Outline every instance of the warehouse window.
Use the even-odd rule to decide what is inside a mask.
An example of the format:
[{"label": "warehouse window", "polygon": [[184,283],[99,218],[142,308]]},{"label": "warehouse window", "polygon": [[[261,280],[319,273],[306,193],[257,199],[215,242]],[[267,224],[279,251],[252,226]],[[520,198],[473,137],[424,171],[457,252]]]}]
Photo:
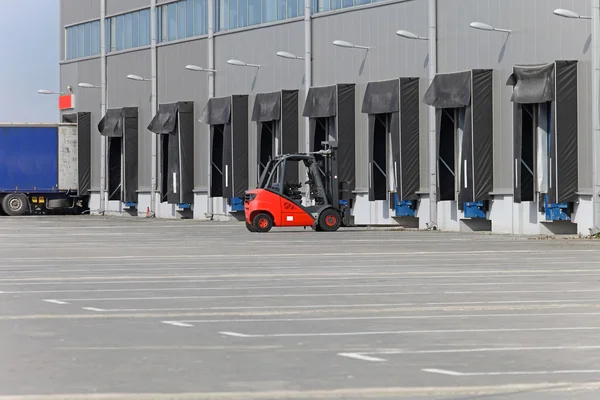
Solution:
[{"label": "warehouse window", "polygon": [[199,36],[207,34],[207,0],[182,0],[157,7],[157,13],[156,17],[157,27],[157,42],[159,43]]},{"label": "warehouse window", "polygon": [[65,30],[65,55],[67,60],[73,60],[79,58],[100,55],[100,21],[93,21],[88,23],[67,27]]},{"label": "warehouse window", "polygon": [[323,12],[362,5],[373,3],[380,1],[381,0],[312,0],[311,6],[311,10],[312,14],[322,13]]},{"label": "warehouse window", "polygon": [[71,60],[79,58],[94,56],[100,54],[100,21],[94,21],[86,23],[68,27],[65,30],[65,51],[67,60]]},{"label": "warehouse window", "polygon": [[297,17],[304,14],[304,1],[300,0],[215,0],[216,5],[215,10],[215,31],[219,31],[238,28],[272,22]]},{"label": "warehouse window", "polygon": [[107,53],[150,45],[150,9],[142,10],[121,15],[110,17],[105,20],[106,38]]}]

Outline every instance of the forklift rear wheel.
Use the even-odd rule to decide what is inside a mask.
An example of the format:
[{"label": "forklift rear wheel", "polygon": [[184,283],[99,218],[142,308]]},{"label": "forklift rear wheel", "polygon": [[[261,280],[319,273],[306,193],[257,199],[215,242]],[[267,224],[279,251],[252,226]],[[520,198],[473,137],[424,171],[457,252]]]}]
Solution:
[{"label": "forklift rear wheel", "polygon": [[331,208],[325,210],[320,214],[319,218],[319,222],[318,227],[323,231],[337,231],[341,224],[341,217],[340,213],[336,210]]},{"label": "forklift rear wheel", "polygon": [[248,231],[252,232],[256,232],[256,231],[253,225],[249,223],[246,221],[245,220],[246,229],[247,227]]},{"label": "forklift rear wheel", "polygon": [[262,233],[270,231],[273,225],[273,221],[271,216],[269,214],[263,213],[259,213],[254,217],[253,222],[253,226],[256,232],[262,232]]},{"label": "forklift rear wheel", "polygon": [[2,207],[5,213],[10,216],[20,216],[26,213],[29,207],[29,202],[27,197],[21,194],[16,194],[12,193],[5,196],[2,202]]}]

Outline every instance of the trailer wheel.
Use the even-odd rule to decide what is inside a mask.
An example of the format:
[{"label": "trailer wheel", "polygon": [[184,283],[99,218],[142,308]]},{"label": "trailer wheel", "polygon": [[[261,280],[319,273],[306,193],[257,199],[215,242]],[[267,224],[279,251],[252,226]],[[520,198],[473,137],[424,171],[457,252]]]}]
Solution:
[{"label": "trailer wheel", "polygon": [[29,203],[28,199],[25,195],[19,194],[7,194],[4,198],[2,202],[2,207],[5,213],[9,216],[20,216],[26,213],[29,208]]},{"label": "trailer wheel", "polygon": [[256,231],[253,225],[249,223],[246,221],[245,220],[245,224],[248,231],[252,232],[256,232]]},{"label": "trailer wheel", "polygon": [[253,222],[253,226],[256,232],[266,233],[266,232],[270,231],[273,225],[273,220],[271,216],[269,214],[265,213],[259,213],[254,217]]},{"label": "trailer wheel", "polygon": [[323,231],[337,231],[341,224],[341,215],[336,209],[330,208],[323,211],[319,216],[319,220],[318,227]]}]

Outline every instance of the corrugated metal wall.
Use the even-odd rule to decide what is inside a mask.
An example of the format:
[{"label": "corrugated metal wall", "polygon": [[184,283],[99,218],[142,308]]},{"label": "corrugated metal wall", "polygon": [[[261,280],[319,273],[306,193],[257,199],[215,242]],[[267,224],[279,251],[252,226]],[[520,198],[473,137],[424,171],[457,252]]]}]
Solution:
[{"label": "corrugated metal wall", "polygon": [[136,9],[150,6],[149,0],[106,0],[106,8],[107,16],[117,14],[124,13],[128,11]]},{"label": "corrugated metal wall", "polygon": [[[438,36],[438,72],[448,72],[479,68],[494,68],[494,154],[494,190],[512,192],[513,173],[512,152],[512,104],[510,100],[513,88],[505,85],[514,64],[529,64],[548,63],[557,60],[579,60],[579,183],[581,190],[591,191],[591,70],[590,55],[591,25],[589,21],[560,18],[552,14],[555,8],[566,8],[590,16],[589,0],[446,0],[439,1]],[[484,22],[498,28],[513,30],[510,36],[500,32],[489,32],[472,29],[468,25],[474,21]]]},{"label": "corrugated metal wall", "polygon": [[194,101],[195,137],[195,143],[194,178],[196,191],[206,191],[208,186],[208,162],[209,131],[206,125],[199,121],[202,111],[208,99],[208,85],[209,73],[188,71],[184,68],[191,63],[208,69],[208,59],[207,40],[203,39],[177,44],[159,46],[158,51],[158,75],[172,77],[168,80],[159,79],[158,94],[158,103],[170,103],[180,101]]},{"label": "corrugated metal wall", "polygon": [[[579,177],[581,191],[589,191],[591,186],[591,116],[590,21],[559,18],[552,14],[553,9],[563,7],[588,16],[590,12],[588,0],[444,0],[438,2],[438,68],[441,73],[477,68],[494,68],[494,124],[495,128],[494,191],[512,193],[512,119],[511,88],[505,84],[514,64],[545,63],[560,59],[579,59]],[[313,86],[320,86],[338,83],[356,83],[357,189],[365,189],[367,184],[367,117],[360,113],[366,82],[415,75],[421,78],[421,99],[428,86],[428,46],[426,41],[407,40],[394,34],[399,28],[427,36],[427,0],[405,0],[391,3],[382,3],[316,15],[313,19]],[[249,177],[252,184],[256,181],[256,126],[250,119],[256,93],[287,89],[300,89],[300,116],[304,100],[304,62],[278,58],[275,53],[281,49],[301,56],[304,52],[304,28],[302,19],[267,26],[250,27],[236,31],[215,33],[215,95],[249,94]],[[207,46],[205,38],[158,46],[159,102],[194,100],[197,121],[208,98],[208,73],[195,73],[184,70],[186,63],[207,66]],[[149,111],[150,83],[126,81],[126,73],[150,76],[150,53],[146,50],[108,56],[109,105],[142,105],[140,124],[146,127],[153,113]],[[100,59],[61,65],[61,86],[77,84],[78,79],[100,84]],[[61,21],[62,25],[99,17],[99,0],[61,0]],[[202,123],[196,121],[196,190],[205,190],[207,185],[208,128]],[[427,153],[428,107],[422,104],[420,110],[421,142],[421,190],[428,190]],[[140,187],[150,185],[150,137],[140,130],[140,164]],[[92,90],[78,90],[79,109],[100,107],[100,92]],[[149,0],[127,2],[108,0],[108,13],[125,11],[150,4]],[[478,31],[468,27],[472,20],[514,30],[510,36],[502,33]],[[93,139],[93,186],[99,185],[99,140]],[[368,51],[342,48],[331,45],[335,38],[374,47]],[[260,69],[234,67],[225,63],[231,58],[262,65]],[[299,149],[304,150],[304,118],[300,118]],[[61,55],[65,51],[61,40]]]},{"label": "corrugated metal wall", "polygon": [[[257,179],[257,135],[256,122],[250,121],[254,103],[254,98],[257,93],[269,92],[285,89],[299,89],[299,115],[301,115],[304,102],[304,62],[300,60],[292,60],[280,58],[276,55],[276,51],[286,51],[299,56],[304,56],[304,30],[302,21],[289,22],[269,27],[257,27],[236,32],[225,32],[215,35],[215,67],[219,71],[216,76],[216,87],[215,96],[219,97],[234,94],[249,94],[249,108],[248,112],[249,130],[249,182],[251,186],[255,186]],[[233,66],[226,63],[230,59],[237,59],[248,63],[261,65],[258,69]],[[299,148],[304,151],[304,118],[299,117]]]},{"label": "corrugated metal wall", "polygon": [[139,126],[138,130],[139,140],[138,145],[139,165],[138,180],[139,190],[149,192],[151,187],[151,171],[152,167],[151,146],[154,134],[146,129],[154,114],[151,109],[151,81],[140,82],[127,79],[127,75],[134,74],[149,79],[151,75],[151,55],[150,50],[141,50],[118,55],[107,56],[107,79],[108,85],[107,108],[138,107],[138,118]]},{"label": "corrugated metal wall", "polygon": [[101,3],[97,0],[60,0],[60,24],[61,29],[60,52],[60,58],[62,61],[65,57],[65,41],[62,27],[67,25],[76,24],[93,19],[99,19],[101,14]]},{"label": "corrugated metal wall", "polygon": [[[420,96],[423,96],[428,86],[428,42],[403,39],[396,35],[396,31],[400,29],[408,30],[423,36],[427,36],[427,1],[419,0],[412,0],[363,9],[357,8],[338,11],[319,16],[313,20],[313,85],[320,86],[338,83],[356,83],[356,174],[357,190],[366,190],[368,185],[368,140],[367,136],[368,122],[367,115],[360,113],[367,82],[411,76],[421,78]],[[420,129],[421,133],[420,154],[421,186],[424,191],[427,187],[427,106],[423,103],[420,108]],[[335,40],[344,40],[359,45],[373,47],[367,51],[358,49],[339,48],[331,43]]]}]

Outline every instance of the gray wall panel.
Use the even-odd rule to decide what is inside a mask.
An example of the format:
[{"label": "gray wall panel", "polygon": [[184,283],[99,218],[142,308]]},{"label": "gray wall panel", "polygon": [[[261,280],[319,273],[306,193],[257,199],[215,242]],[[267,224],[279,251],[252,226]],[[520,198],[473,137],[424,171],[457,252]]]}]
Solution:
[{"label": "gray wall panel", "polygon": [[[235,33],[220,34],[215,36],[215,66],[218,71],[216,82],[216,96],[268,92],[283,89],[303,89],[304,83],[304,62],[300,60],[291,60],[281,58],[275,55],[278,50],[287,51],[302,57],[304,50],[304,39],[303,22],[298,21],[271,26],[246,30]],[[226,64],[228,59],[236,59],[249,63],[261,65],[260,69],[234,66]]]},{"label": "gray wall panel", "polygon": [[117,14],[124,13],[128,11],[138,9],[144,7],[150,7],[150,0],[107,0],[107,16]]},{"label": "gray wall panel", "polygon": [[[256,93],[269,92],[285,89],[299,89],[299,151],[305,151],[305,121],[301,116],[304,103],[304,62],[300,60],[292,60],[280,58],[276,55],[277,51],[287,51],[299,56],[304,56],[304,33],[302,20],[265,27],[249,29],[237,32],[215,35],[215,64],[218,71],[216,75],[216,97],[234,94],[250,94],[248,115],[249,127],[249,184],[255,187],[257,171],[257,129],[256,122],[250,120]],[[249,63],[262,65],[259,69],[232,66],[227,64],[227,60],[234,58]]]},{"label": "gray wall panel", "polygon": [[[410,76],[427,77],[426,61],[428,54],[427,42],[408,40],[394,34],[399,29],[405,29],[423,36],[427,36],[427,2],[422,0],[410,0],[361,10],[351,9],[326,16],[315,18],[313,22],[313,85],[320,86],[335,83],[351,82],[364,83],[371,81],[397,78],[401,76]],[[331,43],[337,39],[348,41],[355,44],[373,47],[370,51],[337,47]]]},{"label": "gray wall panel", "polygon": [[206,190],[208,186],[208,174],[209,130],[207,125],[199,121],[199,119],[208,99],[208,72],[195,72],[186,70],[185,65],[192,64],[208,68],[207,53],[207,40],[203,39],[158,47],[158,76],[170,76],[169,80],[159,79],[158,97],[159,103],[168,103],[180,101],[194,101],[195,137],[194,144],[195,148],[194,169],[195,190]]},{"label": "gray wall panel", "polygon": [[65,60],[65,31],[64,29],[65,25],[77,24],[78,23],[93,19],[100,19],[101,7],[99,0],[60,0],[60,59]]},{"label": "gray wall panel", "polygon": [[[494,167],[494,189],[511,188],[513,176],[512,155],[512,106],[510,99],[513,89],[505,84],[514,64],[535,64],[567,59],[579,60],[579,186],[583,191],[591,187],[591,127],[590,54],[589,43],[591,28],[589,21],[564,19],[554,15],[553,10],[557,8],[571,9],[584,15],[590,15],[589,1],[581,0],[509,0],[502,2],[495,0],[446,0],[438,2],[438,21],[439,25],[438,40],[438,71],[451,72],[477,68],[494,68],[494,148],[495,152]],[[500,32],[479,31],[468,27],[472,21],[484,22],[493,26],[513,30],[510,36]]]},{"label": "gray wall panel", "polygon": [[150,66],[151,58],[150,50],[140,50],[107,57],[108,100],[107,108],[138,107],[139,129],[139,175],[139,191],[149,191],[151,187],[151,175],[152,165],[151,148],[155,135],[146,129],[154,115],[151,108],[151,82],[147,81],[141,82],[129,80],[125,77],[129,74],[135,74],[147,78],[151,78],[151,70]]},{"label": "gray wall panel", "polygon": [[[60,70],[60,84],[61,90],[65,90],[66,86],[70,85],[73,89],[76,99],[76,111],[81,112],[89,112],[92,114],[91,123],[92,127],[91,134],[92,135],[91,142],[91,189],[98,191],[100,186],[100,135],[97,129],[97,125],[102,117],[101,112],[101,93],[100,89],[86,89],[78,87],[78,83],[83,82],[99,85],[101,73],[101,64],[100,59],[93,59],[80,62],[61,65]],[[64,114],[69,114],[74,111],[65,111]]]},{"label": "gray wall panel", "polygon": [[[368,182],[367,116],[360,112],[367,82],[410,76],[421,78],[421,98],[427,89],[428,73],[428,47],[426,41],[407,40],[394,34],[399,29],[409,30],[421,36],[427,36],[427,0],[409,0],[365,9],[349,9],[318,17],[313,20],[313,83],[316,87],[338,83],[357,83],[356,92],[356,139],[357,151],[356,158],[357,190],[366,190]],[[427,153],[428,107],[421,103],[420,112],[420,123],[421,141],[420,146],[421,186],[423,190],[427,190]],[[331,43],[336,39],[348,41],[360,45],[372,47],[369,51],[336,47]]]}]

